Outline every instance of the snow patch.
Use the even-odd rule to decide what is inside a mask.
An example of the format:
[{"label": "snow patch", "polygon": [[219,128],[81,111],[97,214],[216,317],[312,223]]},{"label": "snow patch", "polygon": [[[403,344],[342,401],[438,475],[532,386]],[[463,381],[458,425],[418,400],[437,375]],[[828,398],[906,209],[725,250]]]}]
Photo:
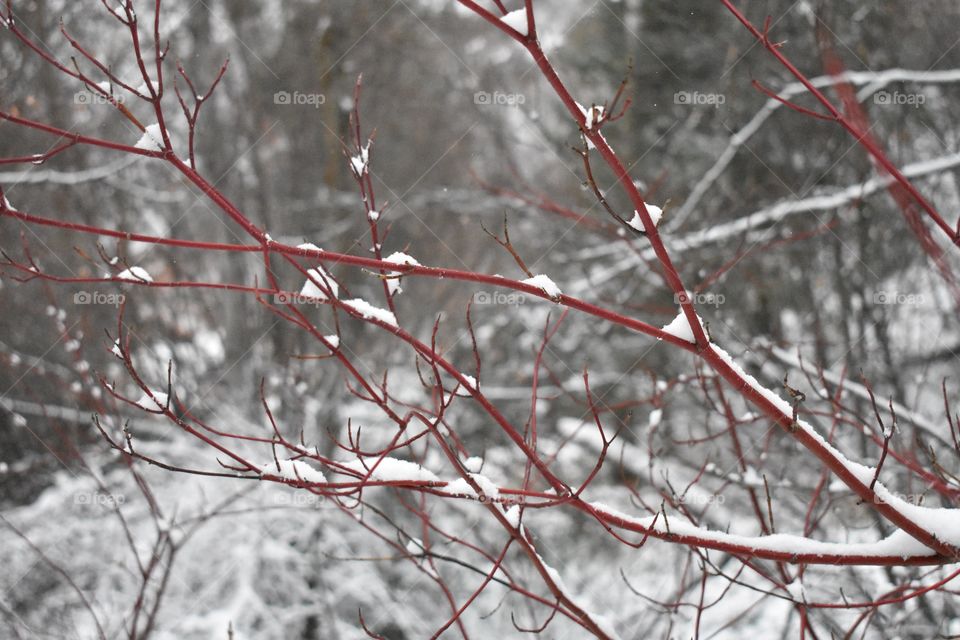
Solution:
[{"label": "snow patch", "polygon": [[[644,203],[655,228],[657,227],[662,217],[662,209],[654,205]],[[635,209],[633,217],[627,224],[638,231],[644,232],[645,231],[640,214]]]},{"label": "snow patch", "polygon": [[470,473],[469,476],[480,488],[481,492],[479,495],[467,481],[466,479],[462,478],[449,482],[440,490],[444,493],[458,495],[465,495],[473,498],[477,498],[481,495],[490,500],[497,500],[500,494],[497,485],[484,475],[477,473]]},{"label": "snow patch", "polygon": [[327,287],[335,299],[339,293],[339,286],[322,266],[318,266],[307,271],[309,277],[303,286],[300,292],[301,296],[322,301],[327,300],[327,294],[316,284],[319,283]]},{"label": "snow patch", "polygon": [[288,459],[286,460],[272,461],[261,466],[259,470],[261,477],[276,477],[291,481],[297,482],[301,481],[311,483],[325,483],[326,479],[323,473],[301,460],[294,460]]},{"label": "snow patch", "polygon": [[402,252],[395,252],[383,259],[384,261],[396,264],[419,266],[420,264],[416,259]]},{"label": "snow patch", "polygon": [[[149,394],[144,392],[140,398],[134,403],[138,406],[146,410],[153,412],[163,411],[166,407],[169,401],[169,397],[167,393],[153,390]],[[151,393],[153,397],[151,399]]]},{"label": "snow patch", "polygon": [[[695,343],[695,340],[692,328],[689,323],[682,308],[678,315],[669,323],[661,328],[663,331],[680,339],[688,342]],[[703,321],[698,314],[697,317],[702,329]]]},{"label": "snow patch", "polygon": [[410,555],[418,556],[423,554],[423,545],[422,541],[418,538],[412,537],[408,542],[405,547],[407,551]]},{"label": "snow patch", "polygon": [[163,137],[161,132],[160,125],[155,123],[147,126],[142,136],[135,145],[135,148],[151,151],[159,151],[163,150]]},{"label": "snow patch", "polygon": [[139,266],[135,266],[127,269],[115,276],[117,279],[136,282],[153,282],[152,278],[146,270]]},{"label": "snow patch", "polygon": [[[366,476],[369,472],[371,480],[390,482],[439,482],[439,478],[432,472],[413,462],[390,457],[385,457],[381,459],[373,458],[365,461],[360,459],[339,463],[344,467]],[[371,474],[369,468],[373,469]]]},{"label": "snow patch", "polygon": [[739,364],[735,362],[731,356],[723,349],[716,345],[712,345],[713,351],[750,386],[778,408],[778,410],[788,417],[792,417],[793,413],[792,405],[775,393],[759,383],[756,378],[745,372]]},{"label": "snow patch", "polygon": [[528,35],[528,25],[526,13],[526,8],[510,12],[500,18],[506,25],[525,36]]},{"label": "snow patch", "polygon": [[353,299],[342,302],[344,305],[361,315],[365,319],[371,319],[379,321],[392,326],[397,326],[397,321],[395,315],[388,310],[373,306],[368,302],[362,299]]},{"label": "snow patch", "polygon": [[466,380],[466,384],[461,384],[457,392],[457,395],[463,397],[468,397],[472,395],[469,390],[470,389],[477,390],[478,386],[476,379],[474,377],[464,373],[459,374]]},{"label": "snow patch", "polygon": [[[404,265],[419,266],[420,264],[416,259],[402,252],[395,252],[383,259],[387,262]],[[388,290],[391,295],[402,293],[401,282],[401,278],[402,272],[397,272],[393,271],[388,273],[391,277],[387,280]]]},{"label": "snow patch", "polygon": [[462,478],[457,478],[459,479],[447,483],[441,490],[444,493],[452,495],[464,495],[472,497],[477,497],[476,493],[466,480]]},{"label": "snow patch", "polygon": [[557,299],[562,295],[562,291],[547,275],[540,274],[521,281],[524,283],[541,289],[546,295],[552,299]]},{"label": "snow patch", "polygon": [[667,526],[662,516],[633,517],[599,502],[590,502],[590,506],[599,512],[657,532],[662,535],[693,536],[702,541],[708,541],[714,544],[731,544],[758,551],[788,554],[819,554],[829,556],[845,556],[860,555],[873,557],[894,555],[906,558],[913,555],[932,556],[936,553],[901,530],[881,540],[861,543],[841,543],[820,541],[792,534],[775,534],[752,537],[701,528],[679,518],[671,517]]},{"label": "snow patch", "polygon": [[653,428],[657,427],[661,422],[663,413],[662,409],[657,408],[651,411],[648,418],[648,427]]},{"label": "snow patch", "polygon": [[136,90],[139,94],[140,93],[145,96],[151,96],[151,88],[153,89],[153,93],[156,94],[160,91],[157,83],[153,79],[149,79],[149,86],[146,81],[140,83]]},{"label": "snow patch", "polygon": [[604,114],[604,108],[601,106],[595,105],[585,112],[585,120],[584,127],[588,130],[592,129],[594,125],[602,119]]},{"label": "snow patch", "polygon": [[509,523],[513,528],[518,528],[520,521],[520,509],[519,505],[514,505],[505,511],[504,515]]},{"label": "snow patch", "polygon": [[365,146],[361,147],[359,154],[351,157],[350,161],[352,170],[358,178],[363,176],[368,172],[370,143],[368,142]]}]

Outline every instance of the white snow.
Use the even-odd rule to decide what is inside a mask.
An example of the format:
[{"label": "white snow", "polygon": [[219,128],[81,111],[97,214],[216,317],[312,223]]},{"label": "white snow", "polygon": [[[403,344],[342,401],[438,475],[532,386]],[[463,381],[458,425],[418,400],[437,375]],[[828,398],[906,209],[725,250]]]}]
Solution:
[{"label": "white snow", "polygon": [[133,266],[123,271],[115,277],[118,279],[123,280],[137,282],[153,282],[153,280],[149,273],[141,267],[137,266]]},{"label": "white snow", "polygon": [[575,595],[566,585],[560,573],[554,568],[549,565],[539,553],[535,552],[538,559],[544,568],[557,589],[563,593],[571,602],[576,602],[589,616],[597,625],[605,635],[614,640],[619,640],[620,636],[618,635],[610,622],[605,616],[599,615],[591,611],[580,602],[581,598]]},{"label": "white snow", "polygon": [[[647,211],[650,216],[654,226],[657,227],[662,217],[662,208],[653,205],[645,203]],[[633,218],[627,223],[633,228],[638,231],[645,231],[639,212],[635,209]]]},{"label": "white snow", "polygon": [[[420,264],[416,259],[402,252],[394,252],[383,260],[387,262],[404,265],[419,266]],[[389,272],[390,278],[386,281],[388,286],[388,290],[391,295],[402,293],[400,272]]]},{"label": "white snow", "polygon": [[430,471],[413,462],[390,457],[385,457],[381,459],[375,457],[365,460],[360,459],[339,463],[345,467],[366,476],[371,468],[373,469],[370,479],[378,481],[391,482],[439,482],[439,478]]},{"label": "white snow", "polygon": [[668,517],[666,524],[662,515],[654,522],[655,516],[633,517],[598,502],[590,502],[591,506],[599,512],[663,534],[669,533],[675,537],[684,536],[694,536],[704,543],[735,545],[753,552],[767,552],[789,554],[817,554],[834,557],[856,555],[875,557],[893,555],[904,557],[915,555],[924,556],[935,555],[935,552],[902,531],[898,531],[887,537],[877,541],[857,543],[840,543],[820,541],[791,534],[776,534],[752,537],[701,528],[677,517]]},{"label": "white snow", "polygon": [[[933,533],[937,539],[954,546],[960,546],[960,510],[947,508],[930,508],[912,504],[893,493],[881,482],[874,484],[874,491],[879,501],[888,505],[927,531]],[[875,474],[875,468],[849,460],[829,443],[808,423],[798,419],[798,426],[828,449],[862,484],[869,486]],[[923,556],[932,551],[911,537],[910,542],[919,545],[924,551]]]},{"label": "white snow", "polygon": [[155,123],[147,126],[144,133],[135,145],[135,148],[151,151],[159,151],[163,149],[163,138],[159,124]]},{"label": "white snow", "polygon": [[120,340],[115,340],[115,341],[111,350],[112,354],[121,359],[123,359],[123,355],[119,341]]},{"label": "white snow", "polygon": [[326,294],[317,283],[324,285],[329,289],[335,299],[339,293],[339,286],[322,266],[307,270],[308,275],[310,276],[303,286],[300,292],[301,296],[322,301],[328,299]]},{"label": "white snow", "polygon": [[[594,113],[594,107],[592,107],[588,110],[583,105],[576,101],[576,105],[584,118],[584,127],[586,130],[590,130],[595,122]],[[588,150],[594,150],[597,148],[589,136],[584,135],[583,138],[587,145]],[[602,137],[599,131],[595,132]]]},{"label": "white snow", "polygon": [[[276,477],[296,482],[301,481],[311,483],[325,483],[326,479],[323,473],[302,460],[288,460],[271,461],[263,465],[259,469],[261,477]],[[279,461],[279,471],[277,463]]]},{"label": "white snow", "polygon": [[369,156],[369,151],[370,143],[369,143],[361,148],[359,154],[351,157],[350,161],[352,170],[358,178],[363,176],[368,172]]},{"label": "white snow", "polygon": [[159,391],[151,390],[152,398],[145,391],[142,395],[135,403],[138,406],[149,411],[155,412],[164,410],[168,403],[169,399],[168,394]]},{"label": "white snow", "polygon": [[159,90],[157,83],[152,78],[148,81],[150,82],[149,87],[146,81],[140,83],[136,90],[140,93],[146,96],[151,96],[151,87],[156,94]]},{"label": "white snow", "polygon": [[397,321],[395,315],[388,310],[377,307],[362,299],[358,299],[347,300],[343,302],[344,305],[358,313],[365,319],[373,319],[392,326],[397,326]]},{"label": "white snow", "polygon": [[403,252],[395,252],[383,259],[384,261],[396,264],[419,266],[420,264],[416,259]]},{"label": "white snow", "polygon": [[661,423],[663,410],[658,408],[651,411],[648,418],[648,424],[649,428],[655,428]]},{"label": "white snow", "polygon": [[320,247],[313,243],[308,242],[306,243],[302,243],[296,246],[299,249],[313,251],[323,251]]},{"label": "white snow", "polygon": [[412,537],[406,545],[406,549],[409,554],[414,555],[421,555],[423,552],[423,545],[422,541],[418,538]]},{"label": "white snow", "polygon": [[517,31],[524,36],[528,35],[528,26],[526,13],[526,9],[519,9],[508,13],[500,18],[506,25]]},{"label": "white snow", "polygon": [[375,210],[372,210],[368,212],[368,219],[372,222],[377,222],[380,216],[380,212],[379,212]]},{"label": "white snow", "polygon": [[[669,323],[661,328],[663,331],[680,339],[688,342],[695,343],[695,340],[692,328],[687,320],[685,313],[681,309],[678,315]],[[697,318],[702,327],[703,321],[698,314]]]},{"label": "white snow", "polygon": [[602,119],[604,112],[603,107],[595,105],[585,112],[585,127],[588,131],[593,128],[594,124]]},{"label": "white snow", "polygon": [[328,335],[323,338],[330,344],[333,349],[338,349],[340,342],[340,337],[337,335]]},{"label": "white snow", "polygon": [[483,458],[476,456],[472,456],[463,461],[464,467],[469,471],[473,473],[479,473],[483,465]]},{"label": "white snow", "polygon": [[561,290],[547,275],[540,274],[521,281],[524,283],[539,288],[549,297],[553,299],[559,298],[562,294]]},{"label": "white snow", "polygon": [[504,514],[506,519],[513,528],[517,528],[520,522],[520,509],[519,505],[514,505],[506,510]]},{"label": "white snow", "polygon": [[[914,505],[891,492],[882,482],[876,482],[874,489],[877,499],[929,532],[935,534],[938,539],[954,546],[960,546],[960,509],[931,508]],[[869,487],[874,477],[876,469],[850,460],[823,437],[806,421],[798,419],[795,425],[815,440],[837,460],[863,485]],[[715,345],[711,345],[716,354],[742,378],[747,384],[771,403],[785,416],[792,418],[793,408],[791,404],[772,391],[762,385],[739,366],[726,351]],[[899,531],[875,544],[875,548],[884,550],[877,555],[933,555],[933,551],[903,531]]]},{"label": "white snow", "polygon": [[[459,478],[446,484],[441,490],[443,493],[459,495],[465,495],[469,497],[475,498],[479,497],[477,493],[465,478]],[[477,473],[470,473],[469,476],[481,489],[481,494],[485,497],[492,500],[497,500],[500,494],[497,485],[484,475]]]},{"label": "white snow", "polygon": [[470,474],[472,479],[478,484],[484,496],[491,499],[495,499],[499,498],[499,489],[496,484],[491,481],[490,479],[483,475],[478,473]]},{"label": "white snow", "polygon": [[466,397],[472,395],[468,389],[478,389],[477,381],[473,376],[463,373],[459,374],[466,380],[466,385],[460,385],[461,388],[458,391],[456,395]]},{"label": "white snow", "polygon": [[740,376],[750,386],[778,408],[785,416],[792,417],[793,413],[792,405],[775,393],[762,385],[752,376],[744,371],[725,350],[716,345],[712,345],[713,351]]},{"label": "white snow", "polygon": [[740,481],[744,486],[759,488],[764,487],[765,484],[763,476],[753,467],[749,467],[741,474]]},{"label": "white snow", "polygon": [[367,165],[360,156],[353,156],[351,159],[351,165],[355,173],[359,176],[365,174],[367,169]]},{"label": "white snow", "polygon": [[462,478],[455,479],[457,480],[449,482],[445,486],[441,488],[441,492],[453,495],[466,495],[472,497],[476,497],[476,493],[466,480]]}]

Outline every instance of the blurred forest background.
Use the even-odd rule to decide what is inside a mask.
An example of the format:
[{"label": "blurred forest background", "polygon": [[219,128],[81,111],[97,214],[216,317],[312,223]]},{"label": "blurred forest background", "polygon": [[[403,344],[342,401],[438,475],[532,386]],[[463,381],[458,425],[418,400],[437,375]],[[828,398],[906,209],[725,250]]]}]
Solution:
[{"label": "blurred forest background", "polygon": [[[141,466],[146,491],[101,439],[89,417],[107,406],[116,426],[126,417],[138,440],[160,458],[216,470],[215,454],[161,420],[106,402],[95,374],[128,385],[104,332],[117,326],[114,304],[83,304],[83,294],[123,292],[136,362],[159,385],[173,360],[177,389],[202,419],[235,429],[268,430],[257,390],[262,379],[277,422],[323,447],[352,420],[375,429],[381,417],[346,392],[342,373],[321,361],[296,359],[311,346],[249,297],[226,292],[17,282],[4,271],[0,304],[0,636],[15,638],[96,638],[82,591],[112,638],[124,634],[140,584],[134,553],[148,559],[161,538],[178,544],[160,557],[167,577],[155,624],[140,637],[189,638],[236,638],[360,638],[358,607],[371,628],[391,639],[427,637],[448,615],[420,575],[332,506],[277,485],[208,479]],[[368,256],[367,222],[343,151],[355,82],[363,73],[363,127],[376,130],[371,169],[388,233],[384,251],[405,251],[425,263],[523,277],[508,254],[482,232],[509,220],[512,240],[534,272],[549,274],[564,291],[661,326],[677,314],[672,294],[650,270],[644,243],[556,216],[536,205],[542,196],[605,225],[610,221],[584,183],[578,131],[523,49],[473,15],[444,1],[166,0],[161,30],[200,88],[206,86],[229,55],[229,71],[200,118],[197,145],[198,170],[277,240]],[[603,104],[626,76],[633,105],[605,134],[652,204],[670,203],[660,228],[685,281],[700,287],[712,337],[773,387],[785,374],[813,400],[818,392],[796,361],[859,380],[861,370],[878,392],[917,415],[900,437],[924,453],[946,435],[941,380],[955,398],[959,334],[955,252],[935,267],[860,147],[841,128],[774,103],[750,83],[782,91],[795,83],[718,2],[650,0],[537,1],[538,26],[546,51],[579,102]],[[545,451],[572,437],[555,463],[561,472],[581,478],[597,453],[590,438],[577,436],[584,420],[581,372],[589,364],[593,389],[629,428],[596,493],[613,504],[625,483],[651,495],[690,482],[706,459],[716,464],[716,486],[730,486],[721,504],[710,504],[704,521],[721,530],[743,518],[748,470],[735,466],[727,440],[710,440],[712,408],[697,382],[692,358],[647,338],[572,312],[546,355],[540,414]],[[854,84],[875,136],[953,225],[957,217],[960,156],[960,5],[950,1],[748,1],[738,5],[757,23],[769,14],[784,51],[810,77],[822,77],[825,41],[858,76]],[[243,236],[193,187],[162,164],[79,147],[37,167],[0,166],[0,182],[13,206],[39,215],[171,237],[238,243]],[[690,610],[662,607],[630,590],[623,579],[654,601],[672,601],[685,588],[686,548],[655,541],[636,551],[603,537],[583,516],[551,512],[530,518],[552,565],[628,637],[692,637]],[[0,108],[75,131],[132,144],[140,137],[128,122],[0,30]],[[473,306],[486,394],[521,425],[529,411],[532,358],[552,305],[520,297]],[[62,61],[71,55],[58,22],[126,77],[134,77],[127,38],[97,1],[13,2],[17,18]],[[463,282],[406,278],[398,309],[402,325],[422,339],[443,313],[440,341],[451,359],[472,363],[463,314],[479,288]],[[107,253],[144,267],[156,278],[252,283],[263,271],[257,254],[197,253],[103,238]],[[767,438],[763,419],[743,416],[759,443],[745,458],[773,484],[784,528],[802,529],[805,495],[821,471],[784,438]],[[47,270],[65,275],[100,274],[95,239],[0,219],[0,249],[20,257],[24,241]],[[792,608],[737,585],[700,621],[701,637],[772,637],[791,628]],[[873,615],[867,637],[929,638],[960,632],[960,610],[948,597],[931,597]],[[343,338],[373,370],[391,369],[393,384],[419,392],[413,357],[371,326],[345,326]],[[830,496],[817,537],[872,540],[890,532],[848,492]],[[484,637],[516,637],[508,612],[533,625],[536,613],[492,586],[465,618]],[[504,439],[467,406],[458,413],[458,434],[483,453],[490,476],[513,477]],[[810,569],[826,588],[881,589],[917,569]],[[0,124],[0,157],[46,151],[50,138]],[[478,507],[465,505],[448,514],[482,539],[496,531]],[[375,291],[379,283],[359,269],[334,271],[358,291]],[[829,637],[857,615],[843,611],[816,614]],[[558,618],[544,635],[572,639],[583,631]],[[171,94],[167,110],[179,145],[186,130]],[[853,433],[845,443],[853,454],[870,452],[865,438]],[[479,577],[450,568],[452,584],[475,584]],[[609,189],[612,206],[628,209],[621,192]],[[614,181],[595,163],[602,189]],[[865,398],[849,400],[869,416]]]}]

